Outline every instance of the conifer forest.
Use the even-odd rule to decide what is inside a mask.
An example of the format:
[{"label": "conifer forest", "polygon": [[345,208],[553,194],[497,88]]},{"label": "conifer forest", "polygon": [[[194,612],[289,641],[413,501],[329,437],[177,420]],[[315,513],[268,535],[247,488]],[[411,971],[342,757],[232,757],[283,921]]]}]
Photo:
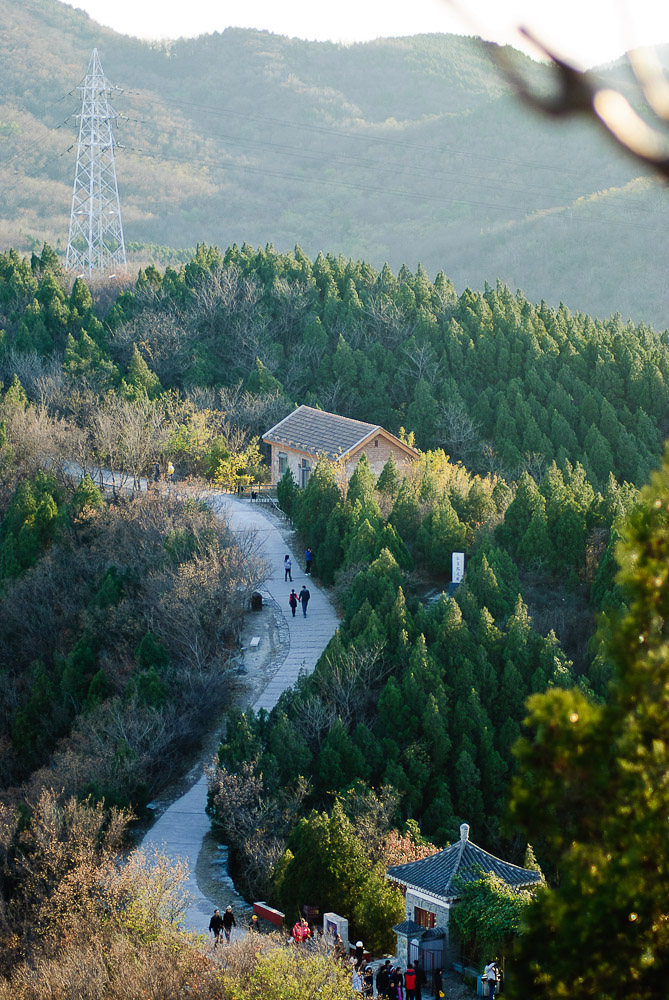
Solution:
[{"label": "conifer forest", "polygon": [[[287,472],[277,498],[341,612],[341,626],[311,676],[303,677],[271,713],[231,710],[210,781],[209,809],[214,829],[230,845],[234,877],[242,892],[293,913],[305,900],[343,912],[380,953],[393,945],[387,929],[402,918],[403,905],[385,879],[385,867],[447,845],[470,822],[482,847],[517,864],[540,864],[550,890],[539,895],[531,931],[520,936],[516,984],[544,981],[534,960],[567,912],[597,956],[615,939],[624,958],[600,959],[596,980],[617,997],[620,960],[640,971],[630,996],[646,998],[666,955],[658,880],[639,894],[637,855],[655,843],[658,865],[667,854],[657,817],[665,816],[665,618],[667,465],[662,453],[669,409],[669,334],[613,316],[608,321],[530,301],[502,284],[458,293],[445,273],[383,269],[337,255],[202,245],[180,269],[148,267],[121,288],[69,278],[47,244],[29,257],[12,250],[0,254],[0,762],[2,781],[0,860],[2,972],[23,968],[7,996],[31,997],[30,964],[52,977],[73,957],[55,939],[76,910],[99,929],[123,967],[148,968],[146,929],[165,903],[146,889],[146,872],[115,868],[118,845],[218,713],[231,703],[231,670],[243,609],[266,572],[255,539],[236,536],[197,498],[101,492],[94,469],[116,469],[129,486],[150,475],[154,462],[174,462],[178,478],[230,489],[269,478],[260,435],[301,403],[381,425],[418,449],[418,460],[401,472],[391,459],[377,479],[363,458],[346,486],[323,458],[302,490]],[[602,877],[639,918],[638,939],[611,925],[617,910],[601,892],[597,909],[582,909],[583,883]],[[169,963],[170,939],[155,931],[162,973],[191,983],[198,958],[189,951],[177,972]],[[452,551],[466,553],[466,580],[449,591]],[[559,952],[559,934],[548,967],[562,969],[564,989],[579,976]],[[100,878],[109,889],[106,918],[95,909]],[[121,897],[143,908],[134,927]],[[485,940],[510,948],[509,928]],[[58,855],[68,829],[77,845]],[[91,970],[98,960],[81,939]],[[90,872],[74,887],[72,871]]]}]

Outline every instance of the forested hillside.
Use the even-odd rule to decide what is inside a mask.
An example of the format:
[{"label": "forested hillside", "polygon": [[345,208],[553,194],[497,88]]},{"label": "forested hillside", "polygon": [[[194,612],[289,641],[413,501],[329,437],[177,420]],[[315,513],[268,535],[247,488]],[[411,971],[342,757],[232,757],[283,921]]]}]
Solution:
[{"label": "forested hillside", "polygon": [[[75,157],[77,93],[93,47],[97,45],[107,77],[124,90],[113,98],[120,113],[117,164],[126,237],[134,263],[181,263],[200,239],[217,245],[271,243],[284,252],[298,242],[312,259],[322,250],[392,267],[424,265],[431,278],[444,268],[459,292],[498,279],[531,298],[606,318],[614,312],[666,326],[666,277],[657,248],[668,212],[657,185],[611,149],[589,126],[577,122],[559,127],[536,119],[520,108],[483,48],[473,40],[446,35],[384,40],[351,46],[307,42],[254,31],[234,30],[164,46],[145,44],[98,27],[82,13],[54,0],[0,1],[0,175],[4,195],[0,223],[0,246],[31,250],[46,240],[62,252],[66,246]],[[532,78],[541,77],[541,68],[519,54],[519,67]],[[608,73],[635,100],[624,72],[617,67]]]},{"label": "forested hillside", "polygon": [[[315,568],[325,582],[341,585],[345,625],[324,670],[325,676],[350,645],[371,650],[360,669],[372,671],[380,715],[352,712],[327,739],[364,739],[345,767],[324,763],[342,748],[307,746],[315,795],[349,783],[354,772],[402,791],[402,816],[423,818],[429,834],[444,840],[458,816],[483,819],[481,799],[465,805],[456,788],[501,802],[526,694],[550,684],[580,682],[594,697],[605,695],[607,670],[594,653],[586,653],[594,609],[611,600],[614,527],[659,459],[667,406],[668,336],[615,318],[605,322],[531,303],[503,286],[458,295],[443,272],[432,283],[424,270],[393,272],[339,257],[232,247],[227,253],[203,245],[181,270],[146,268],[133,291],[96,290],[97,305],[83,281],[66,282],[49,247],[29,260],[13,252],[0,256],[1,366],[7,383],[1,522],[5,655],[9,664],[7,736],[24,743],[23,767],[41,763],[77,713],[122,690],[129,675],[140,702],[167,698],[166,678],[141,673],[142,611],[123,651],[105,652],[104,621],[118,603],[140,609],[170,565],[210,559],[208,528],[176,523],[168,510],[155,525],[157,552],[142,569],[116,538],[124,523],[98,517],[82,536],[92,573],[72,607],[63,638],[49,617],[18,656],[15,610],[27,600],[22,589],[73,571],[62,553],[78,551],[78,504],[39,471],[64,453],[86,469],[98,463],[137,479],[157,458],[174,460],[180,478],[193,473],[231,486],[264,476],[257,438],[300,401],[382,424],[416,443],[423,455],[404,481],[391,466],[376,485],[362,468],[343,497],[327,464],[315,472],[304,496],[289,481],[281,484],[282,502],[315,552]],[[426,756],[420,781],[409,758],[380,748],[403,731],[395,712],[413,700],[435,711],[433,724],[412,715],[410,729],[422,760],[430,738],[444,745]],[[425,589],[447,586],[453,548],[469,553],[467,584],[454,600],[421,606]],[[38,738],[31,721],[44,713],[44,701],[66,706]],[[151,618],[152,641],[173,646],[167,619]],[[456,775],[463,748],[470,769],[453,788],[444,786],[443,765]],[[473,732],[447,731],[450,712],[459,727],[466,716]],[[477,690],[477,713],[455,708]],[[213,588],[223,569],[204,574]],[[31,460],[26,470],[14,456],[25,452]],[[71,696],[72,670],[81,675]],[[499,836],[488,816],[488,837]],[[122,781],[117,794],[134,795]],[[117,657],[128,664],[119,678]]]},{"label": "forested hillside", "polygon": [[[331,464],[321,459],[303,491],[286,475],[279,485],[279,502],[314,555],[313,571],[332,587],[344,621],[311,677],[300,680],[270,715],[233,712],[210,779],[211,820],[230,845],[238,884],[293,913],[304,901],[337,907],[378,951],[391,947],[387,931],[402,915],[402,900],[384,879],[385,865],[418,857],[455,838],[460,821],[471,823],[479,844],[518,863],[537,863],[506,811],[512,785],[520,819],[536,773],[519,772],[513,748],[523,731],[528,696],[535,714],[548,705],[579,707],[567,719],[605,720],[620,656],[609,636],[619,634],[631,591],[614,580],[616,542],[645,521],[637,490],[660,461],[667,410],[669,337],[644,324],[593,318],[515,295],[502,283],[458,294],[448,276],[320,254],[204,245],[180,268],[146,267],[127,290],[67,278],[48,245],[28,258],[13,250],[0,255],[0,673],[3,839],[0,845],[3,903],[0,931],[7,970],[20,955],[50,971],[72,945],[53,942],[71,898],[98,920],[100,902],[71,873],[111,863],[98,831],[110,822],[110,858],[128,817],[105,816],[101,802],[143,810],[226,700],[239,617],[263,572],[252,539],[233,538],[201,503],[154,489],[130,501],[100,493],[91,478],[73,481],[68,469],[116,468],[129,483],[172,459],[179,481],[191,476],[229,488],[266,479],[258,436],[302,401],[383,425],[417,445],[420,458],[403,474],[390,461],[376,481],[363,460],[345,488]],[[104,934],[137,953],[136,976],[147,959],[130,927],[117,924],[114,879],[105,883]],[[39,838],[51,846],[69,822],[73,854],[46,860],[38,895],[26,873]],[[534,849],[550,881],[561,866],[560,844],[535,821]],[[466,580],[448,596],[452,550],[466,553]],[[28,898],[56,915],[36,928],[23,918]],[[142,895],[145,875],[132,869],[125,899]],[[160,917],[138,910],[159,935]]]},{"label": "forested hillside", "polygon": [[[424,268],[376,271],[366,263],[322,254],[312,263],[299,248],[284,256],[270,248],[255,251],[249,245],[221,252],[201,246],[194,260],[179,272],[142,272],[137,293],[121,294],[110,313],[109,356],[124,369],[135,341],[165,389],[242,385],[248,390],[319,405],[326,409],[384,425],[395,434],[404,426],[422,449],[440,447],[475,472],[499,472],[516,479],[526,467],[539,479],[552,460],[583,464],[594,487],[604,488],[611,473],[619,480],[642,483],[659,457],[669,401],[669,333],[659,334],[644,324],[623,323],[618,314],[606,322],[531,302],[500,284],[478,293],[467,289],[459,296],[443,271],[431,282]],[[260,408],[253,429],[261,432],[265,416]]]}]

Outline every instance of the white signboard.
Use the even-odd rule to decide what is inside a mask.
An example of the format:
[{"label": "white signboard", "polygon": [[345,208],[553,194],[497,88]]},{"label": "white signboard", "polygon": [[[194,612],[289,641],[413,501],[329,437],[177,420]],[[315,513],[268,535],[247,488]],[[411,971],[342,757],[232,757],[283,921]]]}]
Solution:
[{"label": "white signboard", "polygon": [[453,583],[458,584],[461,582],[464,576],[464,571],[465,557],[463,552],[452,552],[452,576],[451,578]]}]

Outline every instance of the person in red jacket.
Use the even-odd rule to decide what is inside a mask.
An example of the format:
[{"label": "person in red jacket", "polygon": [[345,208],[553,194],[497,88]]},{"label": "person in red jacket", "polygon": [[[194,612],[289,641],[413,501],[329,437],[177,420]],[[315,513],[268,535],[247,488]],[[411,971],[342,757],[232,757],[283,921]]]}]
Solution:
[{"label": "person in red jacket", "polygon": [[296,943],[304,943],[311,935],[309,927],[305,918],[303,917],[294,924],[292,931],[292,937]]},{"label": "person in red jacket", "polygon": [[404,972],[405,994],[406,1000],[415,1000],[416,992],[416,973],[411,961]]}]

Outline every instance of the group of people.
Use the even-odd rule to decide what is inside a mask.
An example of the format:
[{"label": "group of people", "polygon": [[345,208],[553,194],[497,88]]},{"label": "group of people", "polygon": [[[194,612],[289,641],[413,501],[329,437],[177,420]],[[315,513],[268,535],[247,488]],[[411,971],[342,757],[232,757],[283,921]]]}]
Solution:
[{"label": "group of people", "polygon": [[[222,916],[217,908],[210,919],[209,928],[209,932],[213,934],[214,940],[214,946],[217,947],[224,934],[226,942],[230,943],[232,928],[238,926],[231,905],[228,905]],[[253,914],[248,925],[248,930],[254,932],[259,930],[259,924],[257,915]]]},{"label": "group of people", "polygon": [[[427,976],[419,962],[411,963],[411,961],[404,971],[400,966],[392,967],[390,960],[386,960],[385,964],[378,969],[376,976],[376,994],[389,1000],[422,1000],[422,987],[427,984]],[[441,970],[435,972],[434,988],[437,998],[441,990]],[[364,982],[362,989],[363,996],[367,995]]]},{"label": "group of people", "polygon": [[[172,462],[168,461],[166,469],[165,478],[168,483],[172,483],[175,470]],[[159,462],[154,462],[153,479],[155,483],[159,483],[161,474]]]},{"label": "group of people", "polygon": [[[288,601],[293,617],[295,617],[298,604],[302,606],[303,617],[307,617],[307,608],[311,595],[306,585],[303,585],[301,590],[298,595],[294,589],[291,590]],[[292,577],[292,561],[290,555],[286,554],[284,560],[284,582],[293,582]],[[310,574],[312,557],[310,547],[305,550],[305,570],[306,574]]]},{"label": "group of people", "polygon": [[[356,941],[355,954],[348,959],[351,965],[353,993],[367,1000],[375,996],[389,1000],[422,1000],[422,989],[427,983],[427,976],[419,961],[409,963],[404,971],[400,966],[393,967],[389,958],[377,969],[375,982],[373,967],[366,963],[363,941]],[[232,929],[238,926],[230,904],[222,915],[217,908],[210,920],[209,930],[214,936],[214,946],[218,945],[224,934],[226,942],[230,942]],[[311,941],[312,931],[306,919],[302,917],[295,922],[291,932],[291,938],[297,944],[305,944]],[[489,991],[489,1000],[493,1000],[500,970],[496,960],[486,964],[484,973]],[[433,974],[433,992],[436,999],[443,997],[443,978],[441,969],[436,969]],[[346,962],[346,948],[338,933],[334,941],[333,956]],[[258,918],[254,913],[247,929],[253,932],[258,930]]]},{"label": "group of people", "polygon": [[[292,582],[292,560],[289,554],[286,554],[284,560],[284,582]],[[304,554],[305,568],[305,575],[311,575],[312,557],[313,559],[311,548],[307,547]]]},{"label": "group of people", "polygon": [[232,928],[237,926],[236,920],[233,913],[231,905],[228,905],[223,915],[221,915],[218,909],[215,909],[209,924],[209,932],[214,935],[214,944],[216,948],[224,933],[227,942],[229,942],[231,937]]}]

